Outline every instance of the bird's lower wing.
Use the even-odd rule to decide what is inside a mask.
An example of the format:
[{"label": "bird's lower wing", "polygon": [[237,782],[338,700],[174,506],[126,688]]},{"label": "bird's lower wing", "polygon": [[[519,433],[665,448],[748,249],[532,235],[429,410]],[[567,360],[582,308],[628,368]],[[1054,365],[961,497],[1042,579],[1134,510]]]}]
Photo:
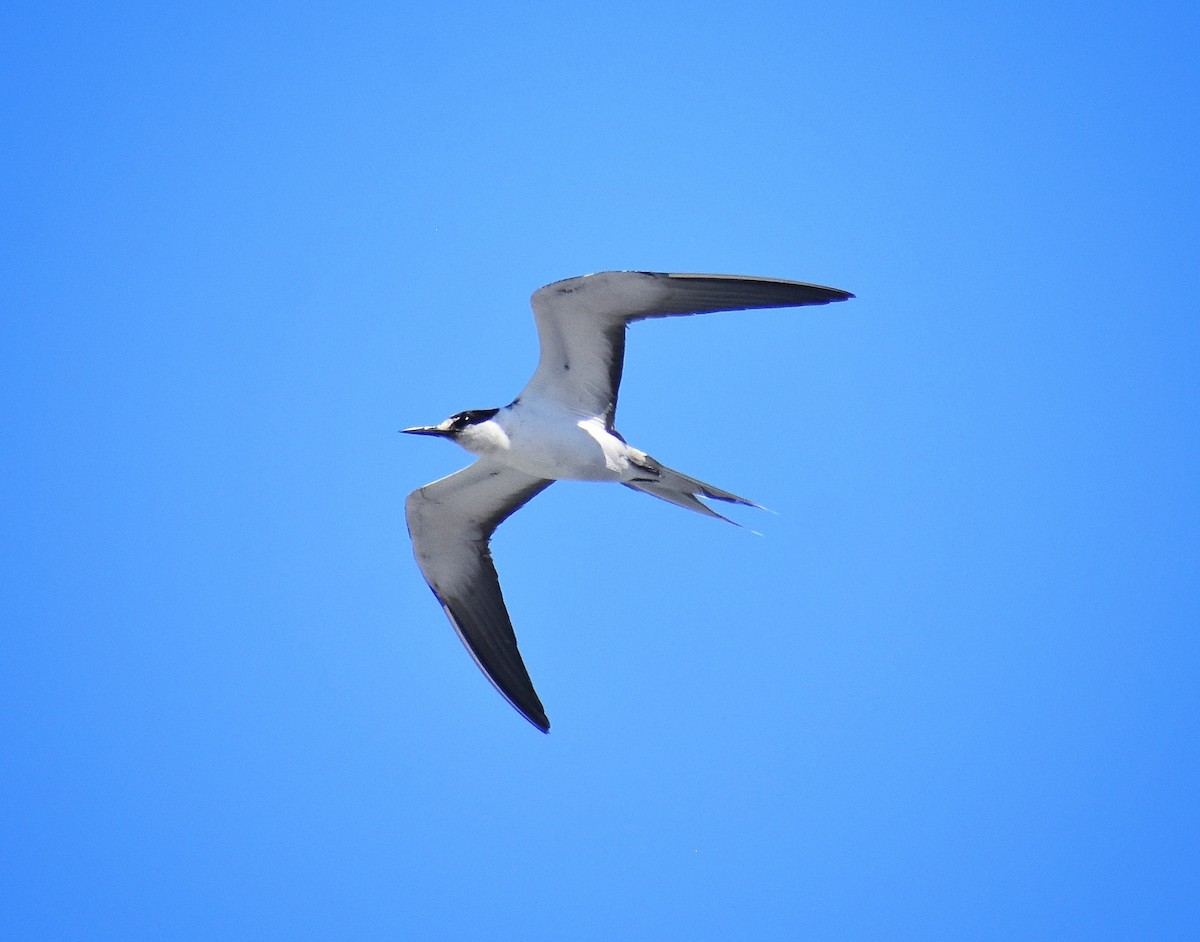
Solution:
[{"label": "bird's lower wing", "polygon": [[492,534],[501,522],[552,483],[481,459],[470,467],[411,492],[406,501],[406,515],[415,557],[422,573],[472,657],[491,682],[516,709],[543,732],[549,731],[549,722],[522,659],[488,546]]},{"label": "bird's lower wing", "polygon": [[579,412],[605,417],[611,426],[623,364],[625,324],[641,319],[747,309],[807,306],[849,299],[854,295],[839,289],[800,282],[744,276],[639,272],[603,272],[553,283],[534,292],[532,303],[542,351],[536,371],[521,395],[531,394],[551,398]]}]

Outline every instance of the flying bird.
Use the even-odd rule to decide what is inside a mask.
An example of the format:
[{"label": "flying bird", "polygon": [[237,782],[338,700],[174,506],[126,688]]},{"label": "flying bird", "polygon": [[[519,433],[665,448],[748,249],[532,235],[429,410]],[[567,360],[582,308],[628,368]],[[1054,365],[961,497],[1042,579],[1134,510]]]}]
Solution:
[{"label": "flying bird", "polygon": [[808,306],[854,298],[848,291],[800,282],[742,276],[618,271],[598,273],[555,282],[537,290],[531,300],[540,343],[540,359],[530,381],[507,407],[460,411],[436,425],[407,428],[403,432],[447,438],[478,457],[469,467],[412,491],[406,501],[406,516],[417,565],[468,651],[497,690],[534,726],[547,733],[550,724],[521,657],[489,548],[490,537],[503,521],[556,480],[614,481],[696,512],[726,520],[698,498],[751,506],[753,502],[673,470],[626,442],[614,426],[628,324],[643,319],[735,310]]}]

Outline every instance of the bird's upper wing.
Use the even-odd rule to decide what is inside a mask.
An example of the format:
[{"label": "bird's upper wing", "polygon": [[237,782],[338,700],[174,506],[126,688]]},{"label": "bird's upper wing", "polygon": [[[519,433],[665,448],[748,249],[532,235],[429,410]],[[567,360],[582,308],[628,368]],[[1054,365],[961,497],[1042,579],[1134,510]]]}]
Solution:
[{"label": "bird's upper wing", "polygon": [[611,427],[623,365],[625,325],[639,319],[744,309],[803,306],[846,300],[854,295],[839,289],[798,282],[745,276],[636,272],[605,272],[558,281],[539,289],[531,296],[541,349],[538,366],[522,393],[551,398],[578,412],[604,417]]},{"label": "bird's upper wing", "polygon": [[535,726],[547,733],[549,722],[520,655],[489,548],[490,537],[500,523],[552,483],[482,459],[467,468],[413,491],[406,500],[406,517],[416,560],[425,578],[473,659],[505,698]]}]

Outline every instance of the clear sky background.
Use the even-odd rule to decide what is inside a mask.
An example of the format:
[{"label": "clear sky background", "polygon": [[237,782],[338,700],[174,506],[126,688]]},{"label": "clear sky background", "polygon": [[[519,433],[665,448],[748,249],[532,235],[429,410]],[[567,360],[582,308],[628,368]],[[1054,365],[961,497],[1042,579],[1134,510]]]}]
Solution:
[{"label": "clear sky background", "polygon": [[[0,541],[0,935],[7,939],[581,939],[1194,939],[1200,936],[1200,645],[1199,383],[1200,15],[1195,4],[996,3],[216,4],[9,4],[1,14]],[[465,452],[395,430],[510,401],[537,358],[528,294],[551,280],[611,268],[752,273],[831,284],[859,294],[841,306],[643,323],[632,328],[619,424],[627,438],[668,464],[776,510],[738,512],[741,530],[610,485],[556,484],[501,529],[494,549],[527,663],[555,727],[543,737],[508,707],[473,666],[413,565],[401,510],[407,491],[466,464]]]}]

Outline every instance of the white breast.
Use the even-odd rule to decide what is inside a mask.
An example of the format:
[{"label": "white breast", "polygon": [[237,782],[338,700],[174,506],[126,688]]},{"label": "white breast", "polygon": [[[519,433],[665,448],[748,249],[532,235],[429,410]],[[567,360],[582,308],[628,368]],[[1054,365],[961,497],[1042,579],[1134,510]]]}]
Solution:
[{"label": "white breast", "polygon": [[610,481],[620,480],[628,465],[625,444],[607,431],[602,420],[573,413],[556,403],[534,400],[523,400],[498,414],[494,420],[504,431],[508,441],[507,452],[495,456],[516,469],[545,478]]}]

